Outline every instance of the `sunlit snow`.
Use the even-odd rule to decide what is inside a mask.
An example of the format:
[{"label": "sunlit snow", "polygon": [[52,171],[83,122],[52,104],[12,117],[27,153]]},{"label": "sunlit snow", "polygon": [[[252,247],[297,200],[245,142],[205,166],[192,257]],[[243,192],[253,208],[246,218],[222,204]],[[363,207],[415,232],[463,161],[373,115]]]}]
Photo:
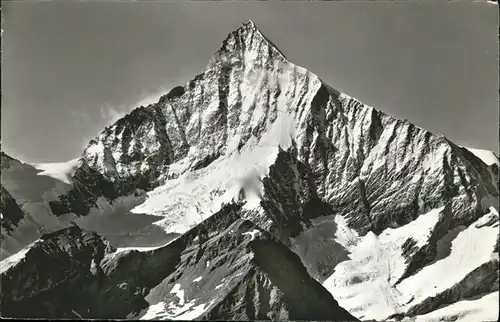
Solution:
[{"label": "sunlit snow", "polygon": [[182,233],[219,210],[222,204],[238,200],[243,192],[246,202],[245,209],[258,207],[263,193],[261,179],[267,175],[271,164],[275,161],[280,148],[285,149],[290,146],[295,132],[295,120],[289,113],[279,113],[278,117],[264,136],[259,141],[252,137],[241,150],[228,151],[229,155],[221,160],[217,160],[205,168],[185,174],[175,179],[169,180],[165,184],[148,193],[149,198],[142,204],[134,208],[131,212],[162,216],[155,224],[163,228],[167,232]]},{"label": "sunlit snow", "polygon": [[360,238],[354,230],[349,228],[342,216],[336,216],[335,220],[337,224],[336,241],[347,249],[350,253],[350,260],[342,262],[336,266],[334,273],[322,284],[333,295],[340,304],[354,315],[360,318],[382,319],[397,311],[401,305],[398,301],[402,294],[393,286],[397,280],[403,273],[406,267],[405,259],[402,255],[402,245],[410,236],[414,239],[417,247],[422,247],[427,242],[430,233],[439,219],[439,215],[443,208],[439,208],[421,215],[415,220],[404,226],[393,229],[389,228],[378,236],[371,232]]},{"label": "sunlit snow", "polygon": [[433,296],[451,287],[461,280],[471,271],[492,259],[492,251],[495,245],[498,234],[498,227],[492,226],[483,226],[477,229],[477,225],[488,221],[494,213],[490,212],[482,217],[476,222],[463,231],[459,233],[452,243],[451,253],[446,257],[429,266],[425,267],[416,274],[407,278],[400,283],[396,288],[405,295],[407,301],[413,296],[415,304],[428,297]]},{"label": "sunlit snow", "polygon": [[463,147],[465,148],[471,152],[477,157],[481,159],[485,164],[490,165],[495,164],[499,164],[499,159],[495,154],[494,152],[488,150],[480,149],[476,149],[467,147]]},{"label": "sunlit snow", "polygon": [[251,236],[251,240],[254,240],[257,235],[260,234],[260,231],[256,229],[254,229],[254,230],[250,232],[245,232],[241,234],[244,235],[249,235]]},{"label": "sunlit snow", "polygon": [[76,158],[66,162],[54,163],[36,163],[32,165],[39,170],[43,170],[37,175],[44,176],[48,176],[61,181],[67,184],[71,184],[70,179],[77,167],[79,158]]},{"label": "sunlit snow", "polygon": [[212,305],[214,301],[208,303],[204,303],[196,305],[196,299],[193,299],[186,303],[184,291],[182,289],[180,284],[175,284],[169,294],[175,294],[179,301],[166,302],[162,301],[153,305],[149,306],[146,312],[140,319],[143,320],[158,319],[181,320],[192,320],[198,317],[202,314]]},{"label": "sunlit snow", "polygon": [[164,245],[160,246],[150,247],[118,247],[116,251],[116,253],[124,252],[128,251],[135,250],[142,252],[153,250],[163,247]]},{"label": "sunlit snow", "polygon": [[33,245],[35,245],[38,241],[38,240],[34,242],[25,247],[24,248],[13,255],[8,257],[1,261],[0,262],[0,274],[2,274],[12,267],[19,263],[25,256]]},{"label": "sunlit snow", "polygon": [[163,301],[149,307],[145,315],[140,318],[142,320],[166,320],[191,320],[195,319],[204,313],[212,303],[195,305],[194,304],[195,301],[191,301],[186,304],[180,307],[176,307],[175,305],[167,305]]},{"label": "sunlit snow", "polygon": [[340,305],[348,310],[358,318],[382,320],[395,313],[404,312],[410,307],[453,286],[465,277],[471,271],[492,259],[492,252],[498,233],[498,226],[477,226],[489,220],[496,212],[492,206],[491,212],[481,217],[478,221],[459,233],[452,243],[451,253],[446,257],[424,268],[395,286],[395,282],[400,277],[407,265],[403,256],[401,247],[408,237],[412,237],[418,247],[424,246],[439,218],[439,214],[442,208],[433,210],[426,214],[421,215],[415,220],[404,226],[395,229],[389,228],[378,236],[370,232],[362,237],[358,237],[357,233],[347,227],[344,219],[338,215],[336,219],[338,230],[335,239],[350,252],[350,259],[337,265],[333,274],[323,284],[338,301]]},{"label": "sunlit snow", "polygon": [[184,305],[185,300],[184,299],[184,290],[181,289],[181,285],[176,283],[170,292],[172,294],[176,294],[176,295],[179,299],[179,304],[180,306]]}]

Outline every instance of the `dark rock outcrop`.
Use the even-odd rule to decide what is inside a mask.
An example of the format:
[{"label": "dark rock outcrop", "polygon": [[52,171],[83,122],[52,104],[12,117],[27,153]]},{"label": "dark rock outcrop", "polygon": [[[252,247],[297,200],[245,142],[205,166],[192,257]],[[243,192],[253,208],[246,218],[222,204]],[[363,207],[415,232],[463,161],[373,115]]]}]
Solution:
[{"label": "dark rock outcrop", "polygon": [[0,213],[3,215],[0,219],[0,224],[1,228],[9,233],[19,222],[24,216],[23,212],[20,208],[16,201],[4,187],[0,184]]},{"label": "dark rock outcrop", "polygon": [[1,276],[2,286],[0,311],[4,317],[23,317],[28,318],[45,317],[74,318],[81,314],[85,314],[88,302],[93,300],[94,293],[87,287],[98,278],[91,273],[93,266],[101,261],[106,254],[112,252],[113,248],[95,233],[84,231],[76,226],[48,234],[44,235],[32,245],[21,260],[3,272]]}]

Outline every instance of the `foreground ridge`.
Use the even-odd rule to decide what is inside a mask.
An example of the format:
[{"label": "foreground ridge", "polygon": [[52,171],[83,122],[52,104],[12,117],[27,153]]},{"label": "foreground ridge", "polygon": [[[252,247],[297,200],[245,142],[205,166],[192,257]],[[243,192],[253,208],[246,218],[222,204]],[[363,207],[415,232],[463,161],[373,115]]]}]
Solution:
[{"label": "foreground ridge", "polygon": [[[313,318],[334,321],[357,321],[354,317],[340,307],[328,292],[317,282],[309,276],[297,255],[250,222],[242,219],[237,214],[238,206],[228,206],[166,246],[147,252],[117,250],[95,234],[81,229],[76,225],[61,231],[46,235],[29,247],[21,261],[1,272],[4,283],[2,297],[2,311],[6,316],[23,317],[37,317],[122,318],[129,317],[145,319],[190,319],[197,318],[215,320],[227,319],[250,320],[271,318],[281,320]],[[40,273],[28,274],[34,265]],[[28,289],[22,287],[29,284],[42,286]],[[56,300],[63,297],[67,300],[63,303]],[[59,274],[63,271],[69,274]]]}]

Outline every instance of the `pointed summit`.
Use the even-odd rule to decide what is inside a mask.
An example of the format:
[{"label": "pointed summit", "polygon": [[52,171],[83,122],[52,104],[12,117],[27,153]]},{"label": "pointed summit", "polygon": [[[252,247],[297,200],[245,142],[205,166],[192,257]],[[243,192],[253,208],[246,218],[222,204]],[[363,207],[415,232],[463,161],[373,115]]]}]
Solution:
[{"label": "pointed summit", "polygon": [[250,18],[249,20],[248,20],[242,24],[242,28],[243,27],[250,29],[254,29],[258,30],[258,29],[255,24]]},{"label": "pointed summit", "polygon": [[256,33],[262,34],[261,33],[259,29],[253,21],[249,19],[244,22],[235,30],[232,32],[237,32],[241,34],[250,35]]},{"label": "pointed summit", "polygon": [[283,53],[278,49],[276,45],[265,36],[263,34],[252,20],[247,20],[240,25],[240,27],[230,33],[222,43],[221,47],[216,53],[216,57],[225,56],[230,53],[234,54],[238,53],[245,53],[252,52],[258,56],[265,54],[270,56],[270,58],[276,59],[287,60]]}]

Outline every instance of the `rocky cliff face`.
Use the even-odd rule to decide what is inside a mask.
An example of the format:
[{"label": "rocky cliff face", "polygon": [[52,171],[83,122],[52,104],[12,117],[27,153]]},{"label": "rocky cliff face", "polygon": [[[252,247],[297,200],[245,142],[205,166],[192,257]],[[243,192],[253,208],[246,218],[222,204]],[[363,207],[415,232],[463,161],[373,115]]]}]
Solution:
[{"label": "rocky cliff face", "polygon": [[163,174],[167,165],[173,161],[173,153],[172,146],[166,132],[166,121],[159,107],[151,105],[149,108],[139,107],[118,121],[112,126],[107,128],[95,139],[90,141],[79,162],[79,166],[72,178],[73,184],[73,189],[57,201],[52,201],[50,205],[53,213],[59,215],[72,212],[82,216],[88,214],[91,207],[96,205],[97,198],[102,197],[112,200],[120,196],[129,194],[138,189],[150,190],[160,183],[157,178]]},{"label": "rocky cliff face", "polygon": [[[483,200],[489,196],[498,197],[497,180],[481,161],[465,150],[458,147],[441,135],[435,135],[408,122],[398,120],[331,89],[315,75],[291,63],[249,22],[229,35],[204,71],[183,87],[177,87],[148,108],[139,108],[99,135],[83,153],[84,164],[107,182],[117,182],[127,185],[127,180],[139,174],[142,180],[148,182],[148,173],[140,170],[148,168],[151,161],[158,173],[149,176],[157,183],[143,184],[144,188],[152,188],[170,176],[174,177],[186,171],[204,168],[219,158],[227,157],[244,146],[274,144],[275,155],[284,141],[291,141],[287,149],[295,148],[293,157],[310,169],[313,188],[319,197],[334,206],[336,212],[341,212],[362,235],[371,230],[377,233],[388,227],[403,225],[415,219],[419,213],[450,203],[455,217],[454,225],[473,222],[490,204]],[[275,124],[283,137],[277,142],[263,142]],[[143,122],[135,116],[142,113],[157,116]],[[291,117],[283,122],[291,124],[276,124],[279,113]],[[128,191],[117,187],[112,190],[119,194]],[[389,207],[389,203],[398,205],[397,209]],[[103,194],[112,199],[112,192]]]},{"label": "rocky cliff face", "polygon": [[[173,259],[162,276],[166,281],[140,282],[126,296],[119,292],[99,295],[122,298],[130,304],[145,286],[147,294],[140,295],[135,313],[129,313],[120,303],[92,309],[94,316],[174,317],[207,318],[259,319],[265,316],[278,319],[313,318],[312,307],[325,314],[314,318],[323,319],[337,312],[326,310],[330,300],[313,280],[305,279],[303,292],[311,302],[295,298],[292,292],[303,286],[289,282],[304,273],[297,262],[302,262],[310,276],[320,283],[356,318],[382,320],[427,314],[447,305],[494,294],[495,288],[490,288],[498,262],[498,176],[496,171],[467,150],[456,145],[440,134],[434,134],[405,121],[397,119],[333,89],[312,73],[292,63],[249,21],[229,34],[204,70],[187,84],[176,87],[152,105],[138,108],[100,133],[85,150],[72,180],[73,188],[49,205],[53,214],[61,216],[71,213],[86,217],[101,201],[113,205],[117,198],[148,190],[147,200],[129,209],[132,213],[158,216],[154,225],[169,233],[185,234],[170,245],[190,256]],[[212,295],[212,284],[189,291],[189,301],[183,296],[191,271],[202,274],[197,256],[224,266],[224,278],[231,280],[231,289]],[[242,230],[221,218],[224,205],[238,203],[238,222],[267,238],[265,242],[236,239],[225,230]],[[194,246],[190,234],[217,220],[225,225],[208,237],[209,244]],[[276,272],[278,265],[297,267],[286,284]],[[146,254],[133,252],[122,261],[143,262],[143,256],[159,256],[160,250]],[[212,249],[219,247],[235,259],[218,259],[219,254],[198,253],[205,248]],[[226,261],[241,263],[244,271],[230,269]],[[459,266],[455,274],[448,274],[447,264]],[[495,315],[497,311],[487,306],[479,311]],[[276,261],[269,263],[258,258],[272,255]],[[291,249],[300,257],[300,261],[290,253],[285,249]],[[146,302],[151,306],[144,312],[140,312]],[[216,247],[209,245],[227,240]],[[141,273],[138,280],[149,278]]]}]

